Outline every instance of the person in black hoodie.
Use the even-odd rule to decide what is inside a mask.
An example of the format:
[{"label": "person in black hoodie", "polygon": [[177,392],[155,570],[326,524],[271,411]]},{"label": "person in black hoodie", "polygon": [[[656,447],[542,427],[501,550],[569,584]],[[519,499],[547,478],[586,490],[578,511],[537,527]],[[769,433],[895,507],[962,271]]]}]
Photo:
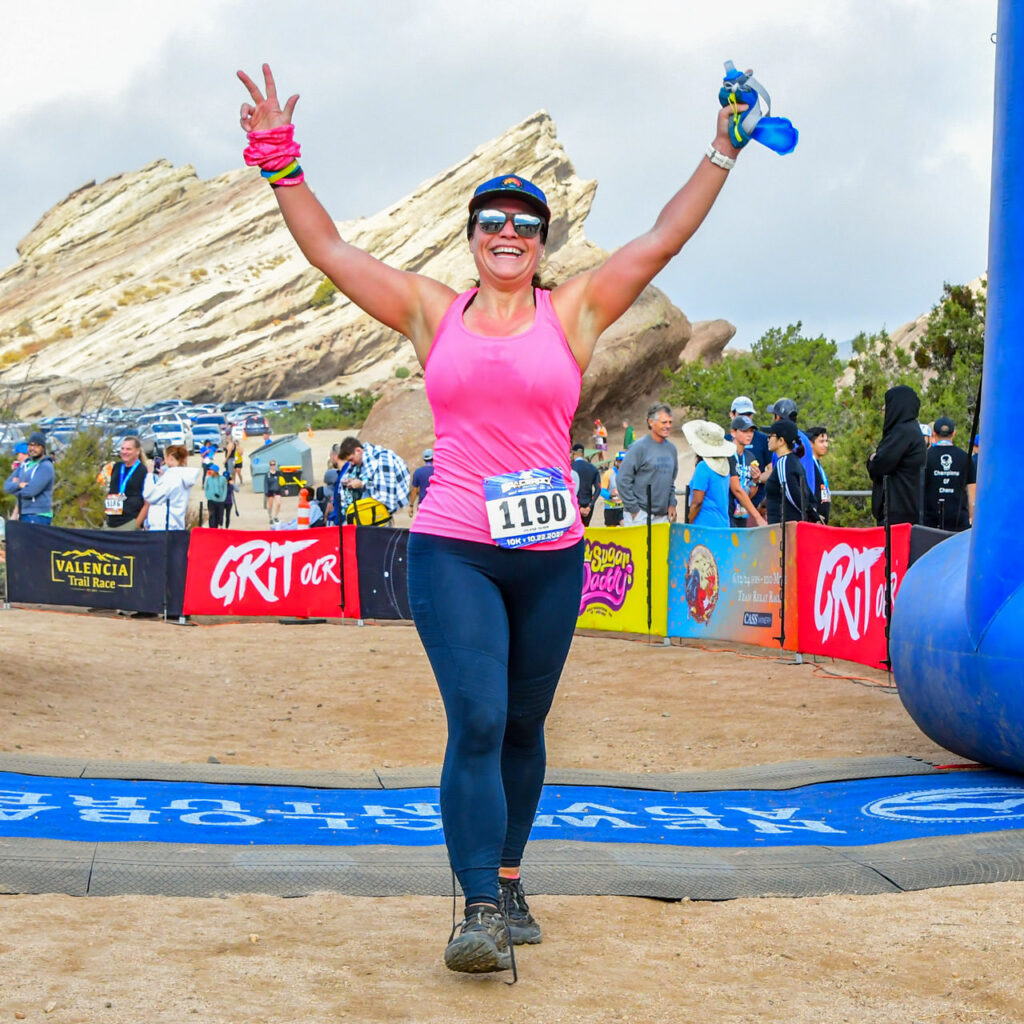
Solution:
[{"label": "person in black hoodie", "polygon": [[909,386],[899,385],[888,390],[885,395],[885,408],[882,438],[876,450],[867,460],[867,469],[872,481],[872,512],[878,525],[919,522],[920,512],[921,472],[925,461],[927,446],[918,422],[920,400],[916,392]]}]

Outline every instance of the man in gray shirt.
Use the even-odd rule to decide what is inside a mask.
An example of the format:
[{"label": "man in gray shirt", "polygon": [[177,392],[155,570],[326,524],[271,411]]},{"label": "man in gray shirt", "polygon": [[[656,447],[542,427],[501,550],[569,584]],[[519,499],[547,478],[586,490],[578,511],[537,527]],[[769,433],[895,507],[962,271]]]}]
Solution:
[{"label": "man in gray shirt", "polygon": [[675,480],[678,468],[677,450],[669,438],[672,426],[672,408],[661,402],[650,407],[647,414],[649,434],[636,441],[629,449],[618,471],[618,491],[625,510],[623,526],[641,525],[647,522],[647,488],[651,488],[651,522],[676,522]]}]

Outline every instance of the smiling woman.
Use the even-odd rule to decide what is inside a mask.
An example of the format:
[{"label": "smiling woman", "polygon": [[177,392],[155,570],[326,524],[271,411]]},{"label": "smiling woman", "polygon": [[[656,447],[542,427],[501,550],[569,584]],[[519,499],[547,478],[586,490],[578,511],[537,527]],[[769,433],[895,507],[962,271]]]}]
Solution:
[{"label": "smiling woman", "polygon": [[381,322],[408,337],[421,364],[435,422],[434,468],[429,492],[417,511],[407,552],[410,606],[445,704],[449,732],[439,797],[450,861],[466,897],[465,919],[450,935],[444,958],[450,970],[477,973],[515,968],[513,944],[541,942],[541,930],[525,899],[519,866],[534,817],[545,773],[544,725],[574,632],[582,589],[583,529],[571,481],[569,429],[579,402],[581,380],[601,333],[620,317],[696,231],[716,199],[739,152],[728,139],[729,108],[719,112],[716,135],[687,183],[667,204],[652,227],[602,263],[549,291],[536,286],[551,214],[543,189],[512,171],[483,182],[469,199],[467,236],[480,284],[461,295],[442,282],[388,266],[341,239],[334,222],[306,185],[292,126],[297,94],[280,105],[270,67],[263,65],[264,89],[243,72],[238,73],[250,96],[239,118],[250,143],[244,154],[274,189],[287,225],[306,257],[350,299]]}]

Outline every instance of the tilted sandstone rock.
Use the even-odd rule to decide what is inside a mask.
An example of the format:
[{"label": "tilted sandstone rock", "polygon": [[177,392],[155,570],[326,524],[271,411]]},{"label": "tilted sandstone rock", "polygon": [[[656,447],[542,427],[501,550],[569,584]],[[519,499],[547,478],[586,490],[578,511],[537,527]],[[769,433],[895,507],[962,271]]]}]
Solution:
[{"label": "tilted sandstone rock", "polygon": [[721,361],[723,351],[736,332],[736,327],[724,319],[707,320],[693,323],[690,341],[682,352],[681,362],[691,363],[701,360],[706,366]]},{"label": "tilted sandstone rock", "polygon": [[[341,295],[315,309],[309,304],[323,277],[308,265],[286,231],[272,193],[253,168],[241,168],[202,182],[192,169],[159,160],[141,169],[81,188],[46,213],[19,246],[20,261],[0,273],[0,405],[15,405],[21,418],[100,404],[139,404],[170,396],[202,400],[344,393],[365,387],[379,391],[399,367],[417,369],[412,349],[402,337],[372,320]],[[509,167],[543,184],[555,215],[549,232],[547,276],[560,281],[606,255],[585,238],[583,228],[597,184],[577,177],[546,112],[538,112],[374,216],[338,224],[342,236],[392,265],[434,276],[461,290],[471,285],[475,271],[465,242],[466,202],[475,185]],[[661,367],[675,367],[690,334],[687,319],[657,290],[650,287],[604,340],[585,380],[581,419],[611,415],[657,385]],[[431,429],[417,429],[413,448]]]}]

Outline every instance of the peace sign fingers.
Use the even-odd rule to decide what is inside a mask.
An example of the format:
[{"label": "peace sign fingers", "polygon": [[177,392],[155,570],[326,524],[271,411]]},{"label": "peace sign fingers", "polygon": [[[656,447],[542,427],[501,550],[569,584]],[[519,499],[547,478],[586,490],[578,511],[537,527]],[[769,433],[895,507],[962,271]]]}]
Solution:
[{"label": "peace sign fingers", "polygon": [[264,130],[291,123],[293,112],[298,99],[298,94],[291,96],[282,111],[278,100],[276,86],[269,64],[263,64],[262,68],[265,82],[265,95],[251,78],[240,69],[236,74],[249,93],[253,103],[243,103],[240,109],[240,123],[244,131]]}]

